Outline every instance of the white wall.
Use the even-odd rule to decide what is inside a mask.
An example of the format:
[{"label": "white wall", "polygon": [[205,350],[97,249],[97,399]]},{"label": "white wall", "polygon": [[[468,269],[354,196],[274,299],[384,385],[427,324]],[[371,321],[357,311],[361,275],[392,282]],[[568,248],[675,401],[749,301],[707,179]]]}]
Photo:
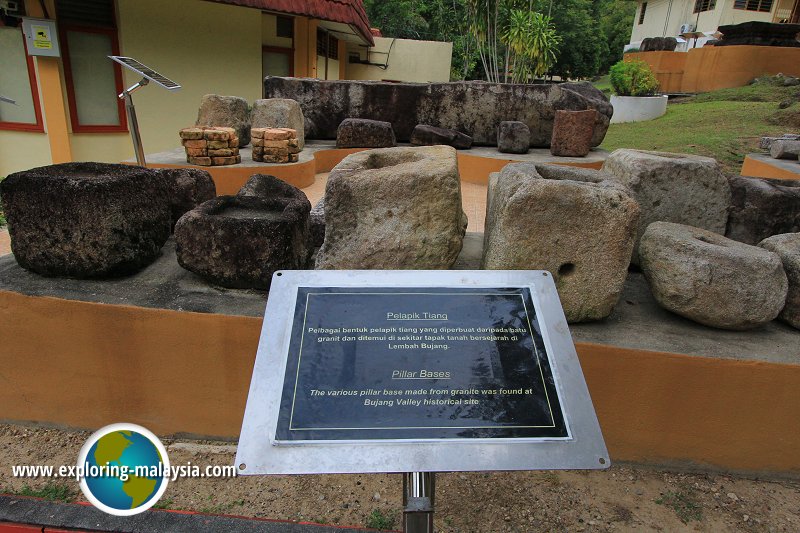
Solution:
[{"label": "white wall", "polygon": [[714,9],[697,14],[693,12],[695,0],[648,0],[643,24],[638,24],[641,11],[642,0],[638,4],[631,36],[630,43],[638,43],[648,37],[679,36],[681,24],[694,24],[699,32],[714,33],[720,25],[738,24],[749,21],[765,21],[770,23],[773,19],[775,10],[782,0],[775,0],[771,12],[767,13],[734,9],[734,0],[717,0]]},{"label": "white wall", "polygon": [[[410,40],[375,37],[375,48],[370,49],[370,62],[384,64],[388,61],[388,69],[383,69],[377,66],[354,63],[350,63],[347,56],[339,60],[347,61],[346,70],[346,79],[365,80],[391,80],[411,82],[445,82],[450,80],[450,72],[452,57],[452,43],[446,42]],[[359,52],[361,59],[366,59],[365,49],[354,45],[348,45],[348,55]]]}]

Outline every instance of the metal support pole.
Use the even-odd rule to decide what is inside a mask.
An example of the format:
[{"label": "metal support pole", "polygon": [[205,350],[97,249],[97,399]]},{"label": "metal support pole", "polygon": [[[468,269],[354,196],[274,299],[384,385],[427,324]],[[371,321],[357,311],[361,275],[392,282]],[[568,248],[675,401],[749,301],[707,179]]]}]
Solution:
[{"label": "metal support pole", "polygon": [[433,523],[435,500],[435,474],[428,472],[412,472],[403,474],[403,529],[404,533],[434,533]]},{"label": "metal support pole", "polygon": [[149,80],[145,78],[130,87],[117,96],[125,101],[125,105],[131,137],[138,166],[146,166],[144,151],[141,140],[139,128],[134,105],[131,93],[148,84]]}]

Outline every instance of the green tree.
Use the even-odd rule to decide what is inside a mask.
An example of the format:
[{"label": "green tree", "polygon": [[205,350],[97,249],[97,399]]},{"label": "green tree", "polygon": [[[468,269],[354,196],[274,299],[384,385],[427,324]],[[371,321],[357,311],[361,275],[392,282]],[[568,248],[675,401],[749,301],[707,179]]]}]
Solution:
[{"label": "green tree", "polygon": [[600,65],[600,73],[607,73],[611,66],[622,59],[624,46],[629,42],[637,6],[636,2],[629,0],[599,0],[600,30],[607,44],[607,52]]},{"label": "green tree", "polygon": [[510,72],[514,81],[527,81],[533,77],[542,75],[556,59],[556,52],[560,39],[550,22],[549,18],[533,10],[534,2],[530,0],[466,0],[469,30],[475,41],[477,50],[486,80],[492,82],[508,82]]},{"label": "green tree", "polygon": [[561,41],[548,17],[534,11],[519,9],[515,9],[510,12],[508,22],[502,36],[503,43],[506,47],[504,81],[508,81],[508,72],[512,73],[514,83],[527,82],[532,78],[543,76],[555,61],[557,49]]},{"label": "green tree", "polygon": [[371,26],[379,28],[384,36],[411,39],[421,39],[430,32],[428,22],[422,14],[425,8],[424,3],[420,0],[365,0],[364,4]]},{"label": "green tree", "polygon": [[393,38],[402,38],[452,42],[453,48],[451,79],[469,79],[477,76],[478,56],[474,43],[468,32],[466,0],[365,0],[364,4],[372,26],[380,29],[383,36]]}]

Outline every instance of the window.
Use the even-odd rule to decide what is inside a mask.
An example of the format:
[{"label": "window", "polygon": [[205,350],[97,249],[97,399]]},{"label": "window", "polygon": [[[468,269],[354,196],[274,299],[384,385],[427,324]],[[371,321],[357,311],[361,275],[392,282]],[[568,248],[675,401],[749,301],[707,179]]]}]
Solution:
[{"label": "window", "polygon": [[291,49],[264,46],[262,49],[262,78],[269,76],[276,76],[289,77],[294,76],[293,53]]},{"label": "window", "polygon": [[75,133],[127,131],[123,102],[116,96],[123,91],[121,69],[117,64],[108,59],[108,55],[119,55],[119,49],[113,0],[57,0],[56,4],[72,129]]},{"label": "window", "polygon": [[770,12],[773,4],[773,0],[734,0],[734,9],[738,9],[742,10],[764,12]]},{"label": "window", "polygon": [[24,37],[21,28],[8,27],[2,26],[0,30],[0,94],[16,101],[16,105],[8,103],[0,102],[0,129],[9,130],[44,132],[43,123],[33,60],[27,53]]},{"label": "window", "polygon": [[638,21],[639,26],[640,25],[644,23],[647,6],[647,2],[643,2],[641,5],[640,15]]},{"label": "window", "polygon": [[338,39],[323,30],[317,29],[317,56],[326,57],[334,60],[338,60]]},{"label": "window", "polygon": [[693,13],[698,13],[706,11],[710,11],[715,9],[716,0],[696,0],[694,8]]},{"label": "window", "polygon": [[339,42],[337,38],[330,36],[329,39],[328,57],[334,60],[338,60],[338,46]]},{"label": "window", "polygon": [[327,32],[317,28],[317,55],[319,56],[326,57],[327,55],[328,36]]},{"label": "window", "polygon": [[288,38],[293,38],[294,19],[290,17],[280,16],[276,16],[276,31],[277,37]]}]

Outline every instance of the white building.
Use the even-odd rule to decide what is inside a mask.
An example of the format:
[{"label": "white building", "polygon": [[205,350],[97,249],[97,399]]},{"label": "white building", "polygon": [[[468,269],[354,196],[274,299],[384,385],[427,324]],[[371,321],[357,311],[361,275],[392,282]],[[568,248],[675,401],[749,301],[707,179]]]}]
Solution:
[{"label": "white building", "polygon": [[[643,39],[650,37],[676,37],[679,41],[679,50],[685,50],[689,47],[703,45],[705,41],[711,39],[719,26],[737,24],[752,21],[787,23],[800,21],[800,0],[649,0],[645,1],[639,0],[630,41],[626,48],[638,48]],[[705,36],[698,39],[682,39],[681,35],[690,32],[702,32]]]}]

